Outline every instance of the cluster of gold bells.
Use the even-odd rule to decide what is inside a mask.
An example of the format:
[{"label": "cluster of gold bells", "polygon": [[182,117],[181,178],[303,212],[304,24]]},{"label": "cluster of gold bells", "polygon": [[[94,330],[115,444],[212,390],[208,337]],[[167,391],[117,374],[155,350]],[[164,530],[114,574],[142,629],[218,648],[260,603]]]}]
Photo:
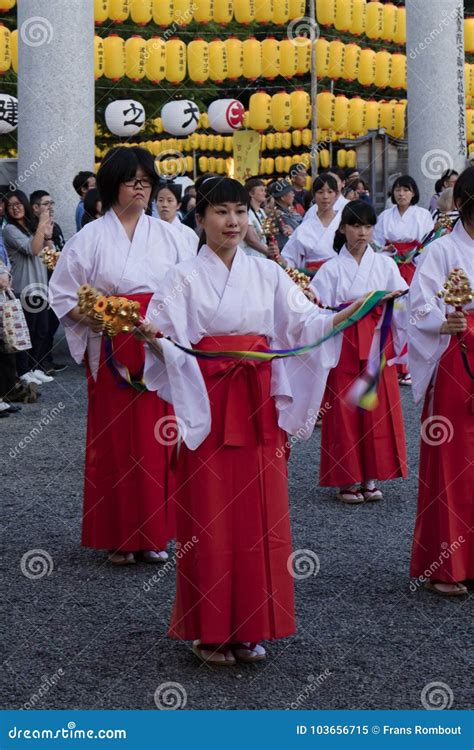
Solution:
[{"label": "cluster of gold bells", "polygon": [[286,267],[284,270],[295,283],[300,286],[303,290],[307,288],[311,282],[311,277],[299,270],[294,268],[290,268]]},{"label": "cluster of gold bells", "polygon": [[52,248],[46,247],[41,251],[41,259],[43,263],[49,271],[53,271],[56,266],[60,256],[60,252]]},{"label": "cluster of gold bells", "polygon": [[97,289],[88,284],[83,284],[77,292],[79,309],[82,314],[90,316],[95,320],[103,323],[103,331],[108,337],[113,337],[119,333],[126,333],[131,332],[141,319],[139,303],[123,297],[102,295]]},{"label": "cluster of gold bells", "polygon": [[453,306],[459,309],[473,300],[473,291],[470,284],[469,279],[465,271],[459,268],[454,268],[449,274],[442,291],[438,292],[438,297],[443,298],[445,303]]}]

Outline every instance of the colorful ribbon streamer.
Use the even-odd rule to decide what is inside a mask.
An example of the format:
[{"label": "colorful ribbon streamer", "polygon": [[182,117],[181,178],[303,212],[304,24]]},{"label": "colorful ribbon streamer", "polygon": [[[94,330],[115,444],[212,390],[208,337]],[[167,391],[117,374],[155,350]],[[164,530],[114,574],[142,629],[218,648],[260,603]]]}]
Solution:
[{"label": "colorful ribbon streamer", "polygon": [[112,340],[104,334],[104,341],[105,359],[107,367],[110,369],[119,388],[132,387],[139,392],[143,392],[148,391],[142,378],[141,381],[133,380],[127,367],[118,362],[114,357]]}]

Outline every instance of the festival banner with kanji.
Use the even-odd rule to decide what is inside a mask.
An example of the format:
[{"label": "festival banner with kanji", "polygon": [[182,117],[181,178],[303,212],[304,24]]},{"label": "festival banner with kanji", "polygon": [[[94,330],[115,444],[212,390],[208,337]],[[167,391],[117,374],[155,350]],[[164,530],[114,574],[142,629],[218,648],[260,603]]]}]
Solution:
[{"label": "festival banner with kanji", "polygon": [[251,177],[259,174],[260,142],[260,136],[258,132],[247,130],[234,132],[233,143],[234,167],[234,178],[242,182]]}]

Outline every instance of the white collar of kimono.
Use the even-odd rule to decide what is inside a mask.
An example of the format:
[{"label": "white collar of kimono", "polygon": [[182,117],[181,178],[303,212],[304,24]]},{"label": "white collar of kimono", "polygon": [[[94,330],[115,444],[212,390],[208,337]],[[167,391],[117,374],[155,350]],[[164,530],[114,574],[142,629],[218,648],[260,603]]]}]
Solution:
[{"label": "white collar of kimono", "polygon": [[357,262],[344,244],[339,253],[339,257],[345,261],[343,262],[348,262],[354,264],[358,267],[364,263],[365,263],[375,255],[374,251],[370,244],[367,247],[359,263]]},{"label": "white collar of kimono", "polygon": [[229,273],[241,265],[243,258],[247,257],[238,245],[231,268],[229,270],[224,262],[206,243],[200,249],[198,257],[208,264],[212,264],[217,269],[224,269]]},{"label": "white collar of kimono", "polygon": [[469,235],[466,231],[460,218],[456,223],[456,224],[452,232],[448,237],[457,245],[460,245],[467,250],[472,252],[474,248],[474,241]]},{"label": "white collar of kimono", "polygon": [[397,205],[393,205],[392,212],[397,218],[398,219],[403,221],[411,216],[416,210],[417,206],[415,205],[410,205],[404,213],[404,215],[400,214],[399,209]]},{"label": "white collar of kimono", "polygon": [[[120,234],[124,235],[128,242],[130,241],[124,227],[116,213],[114,209],[110,208],[104,215],[104,219],[106,223],[110,223],[111,227],[113,226],[116,232]],[[140,225],[143,221],[146,213],[142,211],[139,219],[136,226],[134,236],[134,240],[138,229]]]}]

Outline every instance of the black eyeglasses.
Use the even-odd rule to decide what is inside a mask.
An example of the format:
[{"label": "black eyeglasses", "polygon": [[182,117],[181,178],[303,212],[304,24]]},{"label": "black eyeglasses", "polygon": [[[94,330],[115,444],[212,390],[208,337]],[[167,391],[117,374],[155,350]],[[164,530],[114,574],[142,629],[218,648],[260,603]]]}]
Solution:
[{"label": "black eyeglasses", "polygon": [[147,178],[139,178],[135,179],[123,181],[123,183],[125,186],[134,188],[138,186],[144,188],[152,188],[152,181]]}]

